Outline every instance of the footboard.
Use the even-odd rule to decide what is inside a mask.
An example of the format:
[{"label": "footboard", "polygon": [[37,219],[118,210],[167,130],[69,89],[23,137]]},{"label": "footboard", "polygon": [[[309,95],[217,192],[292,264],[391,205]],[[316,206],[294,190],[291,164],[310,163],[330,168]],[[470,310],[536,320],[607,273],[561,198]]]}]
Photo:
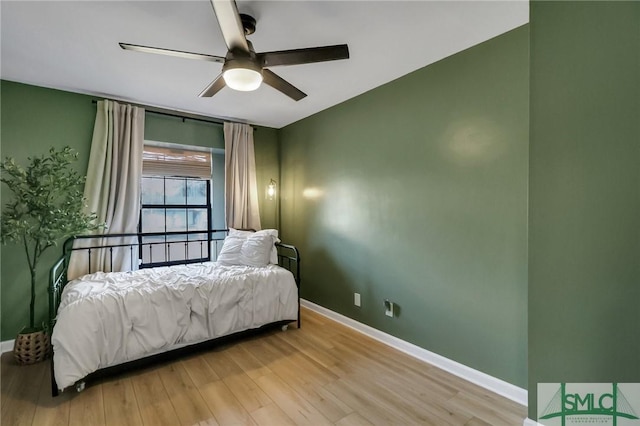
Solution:
[{"label": "footboard", "polygon": [[300,257],[298,249],[295,246],[281,243],[277,243],[276,246],[278,250],[278,262],[280,266],[285,268],[293,273],[298,291],[298,303],[297,326],[299,329],[301,325],[300,306],[300,286],[301,282],[300,275]]}]

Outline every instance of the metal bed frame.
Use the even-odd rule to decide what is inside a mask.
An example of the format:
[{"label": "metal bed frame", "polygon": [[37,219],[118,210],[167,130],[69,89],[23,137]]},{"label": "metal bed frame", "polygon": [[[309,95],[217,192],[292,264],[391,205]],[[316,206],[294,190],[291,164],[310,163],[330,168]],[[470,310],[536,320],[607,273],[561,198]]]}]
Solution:
[{"label": "metal bed frame", "polygon": [[[150,263],[140,265],[141,269],[154,267],[215,261],[228,230],[217,230],[156,233],[134,233],[83,235],[69,238],[63,245],[63,254],[50,270],[49,295],[49,329],[51,333],[54,327],[63,289],[67,283],[67,273],[71,252],[87,251],[89,270],[90,270],[92,252],[102,249],[108,249],[111,267],[113,263],[113,252],[115,248],[129,249],[132,264],[142,258],[143,249],[148,249],[150,254]],[[209,348],[222,343],[278,326],[286,330],[290,321],[285,320],[263,325],[259,328],[247,330],[193,344],[98,370],[78,381],[75,386],[78,392],[84,390],[85,382],[98,378],[130,370],[142,366],[165,361]],[[278,265],[293,273],[298,292],[297,329],[301,327],[300,310],[300,257],[298,249],[293,245],[276,243],[278,254]],[[171,259],[169,245],[185,243],[185,259]],[[165,245],[165,260],[161,262],[153,262],[151,256],[154,245]],[[185,236],[183,240],[175,240],[159,242],[146,242],[144,237],[158,237],[160,236]],[[53,346],[51,346],[51,382],[52,396],[57,396],[59,392],[55,381],[53,359]],[[200,248],[200,257],[196,259],[188,259],[189,246],[196,242]],[[127,239],[136,240],[130,243],[105,244],[105,241],[116,239]],[[88,241],[99,241],[96,245],[79,244],[74,248],[75,242]],[[207,238],[190,239],[189,235],[203,235]],[[204,250],[205,244],[208,249]]]}]

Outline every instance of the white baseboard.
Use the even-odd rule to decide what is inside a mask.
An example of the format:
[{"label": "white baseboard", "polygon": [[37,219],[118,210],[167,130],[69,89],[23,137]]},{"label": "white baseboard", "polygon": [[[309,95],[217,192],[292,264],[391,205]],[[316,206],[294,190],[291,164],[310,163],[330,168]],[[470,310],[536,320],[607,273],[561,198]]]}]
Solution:
[{"label": "white baseboard", "polygon": [[[307,300],[301,298],[301,305],[311,310],[338,322],[370,337],[409,355],[433,365],[439,368],[511,400],[526,407],[528,403],[528,394],[526,390],[477,370],[432,352],[413,344],[364,324],[323,307]],[[536,424],[529,425],[525,423],[526,426],[532,426]]]},{"label": "white baseboard", "polygon": [[529,418],[526,418],[524,421],[523,426],[545,426]]},{"label": "white baseboard", "polygon": [[4,341],[0,342],[0,353],[4,353],[13,351],[14,345],[15,340],[6,340],[8,341]]}]

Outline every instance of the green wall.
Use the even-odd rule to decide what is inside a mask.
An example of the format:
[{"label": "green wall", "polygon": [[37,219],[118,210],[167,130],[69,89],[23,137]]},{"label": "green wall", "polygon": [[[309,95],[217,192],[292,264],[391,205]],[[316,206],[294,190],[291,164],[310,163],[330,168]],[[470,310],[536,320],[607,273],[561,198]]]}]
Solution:
[{"label": "green wall", "polygon": [[279,183],[280,179],[280,172],[279,149],[278,130],[270,128],[258,128],[254,133],[254,143],[256,162],[256,178],[258,190],[259,204],[262,229],[272,228],[273,229],[279,229],[279,208],[276,196],[273,200],[268,200],[266,194],[266,189],[271,179]]},{"label": "green wall", "polygon": [[529,262],[529,418],[536,418],[536,389],[539,382],[640,382],[640,2],[539,2],[531,3],[531,96]]},{"label": "green wall", "polygon": [[[1,119],[0,152],[1,157],[11,156],[24,164],[28,156],[45,154],[51,146],[62,147],[68,145],[77,150],[81,156],[75,165],[82,174],[86,173],[96,109],[90,96],[33,86],[2,80],[0,84]],[[28,321],[29,295],[29,275],[22,249],[15,245],[1,246],[0,259],[1,263],[0,340],[11,340]],[[190,120],[185,120],[148,113],[145,122],[145,138],[158,141],[224,148],[222,125]],[[279,170],[276,130],[267,128],[258,128],[255,135],[257,175],[264,180],[273,175],[277,178]],[[58,249],[50,249],[41,262],[38,290],[36,303],[37,319],[44,321],[48,314],[48,297],[46,293],[48,269],[60,253]],[[275,213],[271,213],[266,205],[265,214],[260,217],[265,224],[276,226]],[[3,206],[10,193],[2,184],[0,195]]]},{"label": "green wall", "polygon": [[[286,241],[299,245],[302,255],[302,297],[444,356],[524,388],[527,384],[527,190],[528,158],[528,27],[524,26],[455,55],[287,127],[281,130],[282,232]],[[382,301],[386,298],[398,304],[400,310],[398,318],[385,317]],[[353,306],[354,291],[362,294],[362,308]]]},{"label": "green wall", "polygon": [[[96,109],[89,96],[47,89],[4,81],[0,81],[1,103],[0,140],[0,155],[13,157],[22,164],[26,164],[27,157],[45,154],[52,145],[58,148],[68,145],[79,151],[79,160],[75,165],[81,174],[85,174],[89,155],[88,147],[92,138]],[[19,245],[10,244],[1,247],[1,317],[0,340],[11,340],[23,326],[28,325],[30,291],[29,287],[30,277],[23,249]],[[45,321],[48,315],[48,305],[47,284],[48,270],[60,253],[57,248],[51,248],[43,257],[40,264],[36,300],[36,322]],[[11,193],[3,183],[0,190],[0,197],[3,207]]]}]

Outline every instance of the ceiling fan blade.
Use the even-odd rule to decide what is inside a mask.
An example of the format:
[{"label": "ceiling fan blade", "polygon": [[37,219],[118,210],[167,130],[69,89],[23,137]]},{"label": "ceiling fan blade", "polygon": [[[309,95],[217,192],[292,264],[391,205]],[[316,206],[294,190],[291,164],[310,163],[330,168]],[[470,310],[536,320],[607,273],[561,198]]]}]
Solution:
[{"label": "ceiling fan blade", "polygon": [[267,84],[279,91],[283,93],[291,98],[296,101],[300,100],[307,96],[306,94],[295,87],[271,71],[267,69],[263,69],[263,81]]},{"label": "ceiling fan blade", "polygon": [[199,94],[199,97],[212,97],[223,88],[226,86],[225,82],[221,74],[220,74]]},{"label": "ceiling fan blade", "polygon": [[194,59],[220,63],[224,63],[225,59],[226,58],[212,55],[188,52],[169,49],[152,47],[125,43],[119,43],[120,47],[125,50],[165,55],[189,59]]},{"label": "ceiling fan blade", "polygon": [[345,59],[349,59],[349,52],[347,44],[338,45],[278,51],[268,52],[261,53],[257,55],[263,66],[268,67],[284,65],[294,65]]},{"label": "ceiling fan blade", "polygon": [[249,48],[236,4],[234,0],[211,0],[212,5],[222,33],[224,39],[228,49],[230,50],[239,49],[246,52],[249,52]]}]

